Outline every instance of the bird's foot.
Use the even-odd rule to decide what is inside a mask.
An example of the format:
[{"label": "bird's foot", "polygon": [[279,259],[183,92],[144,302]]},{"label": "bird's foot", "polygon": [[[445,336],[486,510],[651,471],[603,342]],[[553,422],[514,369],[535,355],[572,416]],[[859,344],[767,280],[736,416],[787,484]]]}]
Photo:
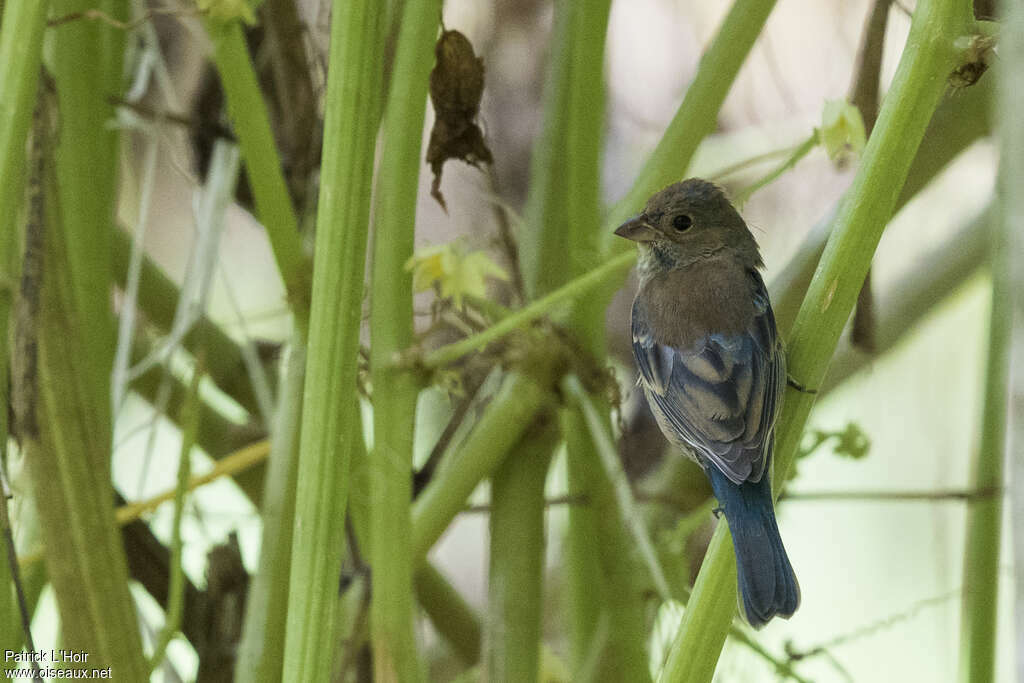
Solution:
[{"label": "bird's foot", "polygon": [[793,376],[787,374],[787,385],[802,393],[814,395],[818,393],[818,389],[811,389],[805,386],[794,378]]},{"label": "bird's foot", "polygon": [[720,519],[722,514],[724,514],[724,507],[719,506],[713,509],[712,512],[716,519]]}]

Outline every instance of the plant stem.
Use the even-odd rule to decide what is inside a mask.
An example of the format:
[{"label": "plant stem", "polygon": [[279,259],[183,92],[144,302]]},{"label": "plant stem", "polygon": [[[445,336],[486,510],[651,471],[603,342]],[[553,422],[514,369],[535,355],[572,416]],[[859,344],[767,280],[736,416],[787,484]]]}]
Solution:
[{"label": "plant stem", "polygon": [[438,631],[442,635],[458,656],[466,665],[473,665],[479,661],[481,652],[482,630],[479,618],[473,609],[433,564],[426,562],[415,572],[414,583],[418,601]]},{"label": "plant stem", "polygon": [[540,418],[543,423],[527,431],[516,448],[516,456],[503,459],[491,478],[490,550],[486,644],[484,680],[536,682],[539,674],[545,538],[544,527],[544,492],[548,468],[558,435],[547,415]]},{"label": "plant stem", "polygon": [[[700,61],[696,76],[689,86],[683,101],[656,148],[649,158],[626,196],[611,208],[605,220],[603,234],[610,243],[614,238],[611,232],[628,217],[640,209],[651,194],[683,176],[700,142],[714,130],[722,103],[775,4],[775,0],[736,0]],[[626,250],[625,239],[611,247],[617,251]]]},{"label": "plant stem", "polygon": [[[354,397],[358,364],[358,348],[373,159],[381,99],[381,46],[383,33],[383,10],[372,0],[349,2],[335,1],[332,21],[323,156],[304,390],[287,611],[283,670],[296,680],[329,680],[334,649],[333,634],[342,557],[351,454],[362,435]],[[279,200],[288,199],[282,179]]]},{"label": "plant stem", "polygon": [[[992,132],[990,102],[993,95],[992,78],[983,78],[979,83],[942,101],[931,118],[925,136],[916,152],[906,180],[901,190],[893,214],[897,212],[924,187],[953,159],[980,138]],[[833,225],[836,211],[832,211],[829,217],[815,225],[794,256],[770,284],[774,312],[780,332],[787,333],[791,327],[816,268]]]},{"label": "plant stem", "polygon": [[219,75],[229,113],[251,184],[258,216],[267,233],[278,269],[285,287],[296,325],[304,334],[307,329],[310,305],[309,262],[302,248],[297,219],[288,190],[264,100],[239,21],[205,20],[205,25],[213,45],[213,61]]},{"label": "plant stem", "polygon": [[252,581],[246,601],[245,619],[235,670],[235,679],[241,682],[276,681],[281,679],[287,628],[290,566],[295,515],[299,449],[299,438],[306,367],[304,341],[299,333],[294,332],[284,365],[284,378],[274,426],[262,508],[263,533],[261,538],[259,567]]},{"label": "plant stem", "polygon": [[[13,301],[19,276],[18,255],[21,231],[17,223],[23,201],[26,175],[26,144],[31,123],[40,69],[43,31],[49,4],[47,0],[11,0],[2,5],[3,15],[0,31],[0,92],[0,176],[3,180],[0,184],[0,331],[0,359],[0,401],[10,406],[8,358],[10,354],[8,330]],[[18,650],[28,634],[23,634],[14,598],[13,573],[7,568],[14,560],[8,546],[0,547],[0,590],[0,641],[10,643],[12,649]],[[4,457],[9,434],[7,410],[0,412],[0,457]],[[7,520],[7,502],[3,500],[3,517]],[[5,669],[10,669],[13,663],[5,663]]]},{"label": "plant stem", "polygon": [[792,168],[817,145],[818,138],[816,130],[792,151],[790,155],[774,169],[750,185],[737,192],[734,197],[735,202],[741,206],[757,191],[775,180],[784,173]]},{"label": "plant stem", "polygon": [[481,350],[490,344],[538,319],[555,311],[561,306],[597,289],[611,285],[626,274],[636,261],[635,251],[620,254],[510,315],[484,330],[465,339],[441,347],[424,355],[418,362],[425,368],[435,368],[449,364],[472,352]]},{"label": "plant stem", "polygon": [[617,511],[624,527],[630,532],[650,575],[650,579],[662,600],[670,600],[670,591],[649,535],[641,517],[635,507],[632,490],[624,472],[613,439],[592,399],[586,392],[577,377],[570,375],[563,380],[562,385],[563,391],[576,402],[585,422],[594,446],[614,491]]},{"label": "plant stem", "polygon": [[[997,174],[1000,210],[990,224],[990,256],[992,287],[984,400],[979,443],[974,466],[972,487],[999,491],[998,495],[973,502],[968,506],[961,618],[960,680],[981,683],[995,681],[999,584],[999,567],[1002,532],[1004,465],[1006,455],[1011,354],[1014,342],[1014,304],[1022,295],[1013,280],[1015,273],[1014,260],[1021,257],[1019,237],[1024,221],[1024,198],[1020,194],[1020,183],[1024,176],[1024,136],[1018,124],[1020,111],[1013,109],[1024,103],[1023,80],[1016,68],[1002,68],[998,74],[1001,151],[1001,173]],[[1024,8],[1012,3],[1006,5],[1007,19],[1000,48],[1006,59],[1021,59],[1024,55]]]},{"label": "plant stem", "polygon": [[[79,322],[85,313],[76,307],[83,297],[76,297],[66,251],[70,247],[59,227],[61,218],[53,172],[49,172],[44,185],[33,190],[43,195],[32,202],[21,288],[26,297],[38,297],[38,315],[19,315],[19,336],[33,333],[38,344],[38,376],[22,370],[16,371],[19,422],[27,426],[22,436],[46,549],[47,569],[58,600],[64,646],[94,654],[87,666],[111,666],[115,680],[145,680],[148,675],[129,590],[124,550],[114,517],[108,459],[110,444],[108,397],[96,404],[96,375],[80,361],[89,355],[85,326]],[[52,132],[40,128],[36,141],[52,140]],[[30,359],[19,352],[17,366]]]},{"label": "plant stem", "polygon": [[183,546],[181,528],[191,469],[191,450],[195,444],[200,416],[198,391],[202,373],[198,366],[193,369],[188,396],[179,418],[182,428],[182,442],[179,454],[179,461],[174,499],[174,508],[170,549],[170,574],[165,623],[161,630],[149,662],[149,668],[152,673],[163,661],[167,647],[175,635],[181,628],[184,604],[185,579],[182,564],[182,552]]},{"label": "plant stem", "polygon": [[444,458],[445,464],[421,493],[412,506],[412,557],[416,564],[422,563],[430,549],[455,517],[463,508],[467,499],[477,485],[494,471],[532,423],[536,416],[553,399],[549,393],[531,377],[511,372],[504,380],[503,386],[474,426],[473,430],[457,450]]},{"label": "plant stem", "polygon": [[[805,386],[815,388],[821,383],[840,334],[852,308],[885,225],[892,215],[902,185],[933,111],[946,88],[946,79],[960,58],[953,46],[955,38],[965,33],[971,19],[971,5],[961,0],[928,0],[917,7],[903,56],[854,180],[840,208],[836,224],[794,326],[789,345],[790,373]],[[662,677],[664,681],[710,681],[735,609],[735,561],[731,553],[727,525],[719,525],[707,554]],[[776,429],[775,483],[785,481],[815,396],[790,390]]]},{"label": "plant stem", "polygon": [[411,537],[410,511],[414,420],[420,381],[413,373],[389,364],[393,355],[408,347],[413,340],[412,281],[404,266],[413,252],[418,182],[421,166],[422,134],[433,48],[442,4],[440,0],[409,0],[404,6],[383,128],[383,141],[376,191],[370,332],[371,336],[371,378],[374,389],[374,450],[369,462],[372,498],[370,521],[373,581],[371,623],[375,678],[384,681],[416,681],[420,676],[413,626],[413,556],[408,544],[394,541]]},{"label": "plant stem", "polygon": [[[120,94],[126,33],[98,22],[80,21],[62,25],[47,32],[49,65],[57,86],[59,125],[55,155],[57,179],[56,189],[61,202],[60,238],[67,243],[66,256],[84,345],[79,363],[89,382],[90,401],[95,401],[103,448],[88,454],[102,479],[109,483],[111,418],[110,374],[113,363],[115,331],[110,303],[111,239],[117,187],[119,135],[107,125],[114,113],[106,98]],[[61,15],[96,7],[92,0],[52,0],[53,14]],[[105,0],[97,7],[113,18],[125,19],[129,4],[123,0]]]}]

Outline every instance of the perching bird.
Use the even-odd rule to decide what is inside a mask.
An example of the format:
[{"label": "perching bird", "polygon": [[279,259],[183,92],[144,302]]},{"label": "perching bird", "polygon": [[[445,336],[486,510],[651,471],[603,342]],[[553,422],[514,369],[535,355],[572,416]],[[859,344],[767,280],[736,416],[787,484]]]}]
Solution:
[{"label": "perching bird", "polygon": [[756,241],[744,221],[719,188],[706,181],[695,178],[671,185],[651,197],[642,213],[616,229],[616,235],[638,242],[640,286],[632,307],[633,350],[646,398],[665,437],[699,463],[706,473],[732,532],[743,611],[749,624],[759,629],[775,616],[790,617],[798,607],[801,593],[776,524],[770,481],[773,429],[787,379],[784,355],[765,285],[757,269],[763,265]]}]

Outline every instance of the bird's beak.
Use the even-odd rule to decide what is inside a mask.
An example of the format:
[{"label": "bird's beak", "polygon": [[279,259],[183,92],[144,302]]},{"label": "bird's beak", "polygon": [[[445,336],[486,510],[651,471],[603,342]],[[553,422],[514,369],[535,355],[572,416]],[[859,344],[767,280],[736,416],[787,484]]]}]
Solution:
[{"label": "bird's beak", "polygon": [[629,220],[618,227],[615,231],[615,235],[631,240],[639,242],[644,242],[655,241],[657,233],[652,225],[648,222],[647,217],[642,214]]}]

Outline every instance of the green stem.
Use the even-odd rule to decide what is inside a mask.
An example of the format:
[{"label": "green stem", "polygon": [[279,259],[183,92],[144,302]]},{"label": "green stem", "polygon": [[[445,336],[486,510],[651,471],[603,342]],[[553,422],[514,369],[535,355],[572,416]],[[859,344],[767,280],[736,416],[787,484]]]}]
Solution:
[{"label": "green stem", "polygon": [[415,573],[414,584],[418,601],[437,630],[445,639],[460,659],[467,665],[474,665],[480,660],[482,636],[482,628],[479,618],[473,609],[433,564],[426,562]]},{"label": "green stem", "polygon": [[787,171],[791,169],[817,145],[818,138],[816,130],[792,151],[790,155],[777,167],[752,184],[735,193],[734,199],[737,204],[741,206],[756,192],[775,180]]},{"label": "green stem", "polygon": [[[894,209],[894,215],[949,163],[975,141],[992,132],[990,102],[993,96],[992,78],[984,78],[974,86],[942,101],[934,113],[913,162]],[[774,311],[780,331],[786,333],[791,327],[816,268],[833,225],[835,211],[828,218],[818,223],[801,245],[796,254],[770,284]]]},{"label": "green stem", "polygon": [[490,549],[485,667],[485,680],[536,682],[539,674],[545,538],[544,527],[545,506],[544,493],[548,468],[558,436],[547,417],[540,417],[546,423],[529,430],[520,441],[514,458],[506,458],[491,476]]},{"label": "green stem", "polygon": [[[75,21],[47,30],[49,65],[57,86],[59,126],[55,155],[58,193],[61,207],[61,239],[67,243],[66,256],[84,345],[80,363],[89,381],[90,400],[96,404],[100,440],[109,445],[88,454],[98,474],[109,482],[111,419],[110,375],[113,364],[115,331],[110,301],[111,243],[115,209],[118,172],[119,136],[108,124],[115,114],[108,98],[119,95],[122,87],[122,63],[127,38],[125,32],[98,21]],[[97,8],[114,19],[124,20],[129,12],[127,0],[106,0],[98,4],[92,0],[53,0],[51,7],[56,16]]]},{"label": "green stem", "polygon": [[[932,0],[918,4],[903,56],[852,185],[844,198],[825,252],[794,325],[789,346],[790,373],[803,385],[814,388],[820,385],[841,332],[850,313],[882,233],[894,209],[902,185],[935,107],[946,88],[946,78],[959,60],[953,40],[966,32],[971,18],[971,6],[961,0]],[[735,566],[726,525],[719,525],[707,554],[662,677],[664,681],[710,681],[735,609]],[[795,455],[800,437],[814,399],[814,395],[790,390],[776,429],[777,440],[774,482],[784,482]]]},{"label": "green stem", "polygon": [[[38,413],[39,432],[28,431],[23,437],[46,552],[47,568],[59,605],[64,646],[92,653],[88,666],[112,667],[115,680],[145,680],[148,675],[129,590],[123,544],[114,517],[109,468],[95,465],[101,459],[106,464],[110,445],[108,401],[95,404],[95,377],[80,361],[88,356],[84,325],[68,263],[67,244],[59,227],[60,212],[52,173],[45,194],[46,227],[38,327],[33,329],[38,341],[38,404],[26,407]],[[27,250],[23,278],[40,275],[38,261]],[[40,286],[38,280],[26,289]]]},{"label": "green stem", "polygon": [[322,173],[319,202],[302,415],[283,670],[296,680],[329,680],[335,644],[332,640],[344,538],[345,514],[349,489],[349,464],[356,441],[363,438],[354,399],[358,361],[358,349],[373,160],[381,96],[380,48],[383,32],[382,9],[372,0],[349,2],[335,1],[332,23]]},{"label": "green stem", "polygon": [[[1024,215],[1024,199],[1020,195],[1020,182],[1024,177],[1024,138],[1018,125],[1019,111],[1014,109],[1024,101],[1021,75],[1013,67],[1001,69],[999,75],[999,112],[1001,116],[1001,173],[997,176],[1000,207],[998,219],[990,221],[992,286],[988,351],[980,441],[974,465],[972,489],[1002,491],[1004,484],[1004,462],[1006,453],[1011,352],[1013,347],[1014,301],[1022,295],[1014,284],[1015,269],[1014,260],[1021,257],[1021,251],[1014,251]],[[1003,495],[995,495],[989,498],[971,502],[968,506],[961,619],[960,680],[975,683],[995,681],[1000,554],[1002,533]],[[1017,4],[1008,4],[1006,24],[1000,49],[1007,60],[1024,58],[1024,9]]]},{"label": "green stem", "polygon": [[520,248],[525,288],[530,299],[550,292],[570,278],[597,266],[602,258],[599,208],[601,143],[604,124],[604,50],[610,4],[609,0],[570,0],[556,4],[555,25],[552,36],[552,55],[544,95],[544,126],[534,145],[529,196],[524,214],[525,222]]},{"label": "green stem", "polygon": [[882,292],[875,291],[875,350],[869,355],[853,347],[848,339],[841,341],[830,363],[824,384],[819,389],[819,398],[896,346],[900,341],[917,328],[917,323],[932,311],[981,269],[990,255],[990,230],[995,214],[990,206],[940,245],[915,259],[914,267]]},{"label": "green stem", "polygon": [[179,417],[182,428],[182,442],[179,454],[179,462],[174,500],[174,509],[170,549],[170,574],[165,623],[161,630],[149,662],[150,672],[154,671],[163,661],[167,647],[181,627],[184,608],[184,593],[185,583],[182,562],[182,539],[181,528],[188,485],[191,474],[191,450],[195,444],[200,416],[198,391],[202,373],[197,366],[193,370],[187,399]]},{"label": "green stem", "polygon": [[[425,368],[435,368],[449,364],[472,352],[481,350],[490,344],[538,319],[555,311],[560,307],[600,288],[606,288],[614,284],[626,274],[636,261],[636,250],[618,255],[521,309],[509,315],[481,332],[459,341],[441,347],[424,355],[418,362]],[[412,360],[407,352],[403,361],[408,362]]]},{"label": "green stem", "polygon": [[[587,420],[578,408],[562,410],[562,429],[567,441],[570,494],[586,496],[589,505],[570,506],[570,531],[568,535],[568,570],[571,576],[570,587],[574,676],[585,678],[584,673],[592,671],[594,681],[650,681],[646,645],[646,598],[652,585],[635,554],[635,544],[622,521],[611,482],[594,460],[598,458],[588,431]],[[585,602],[594,603],[594,592],[602,596],[598,604],[588,607]],[[601,411],[595,418],[604,422],[608,413]],[[580,557],[585,553],[591,553],[592,557]]]},{"label": "green stem", "polygon": [[[17,223],[23,201],[26,173],[26,144],[31,123],[40,70],[43,31],[49,4],[47,0],[11,0],[3,5],[3,17],[0,26],[0,77],[0,176],[3,180],[0,184],[0,330],[8,330],[13,301],[19,274],[18,255],[21,230]],[[11,648],[18,650],[25,637],[18,617],[6,547],[0,550],[0,591],[0,641],[11,643]],[[0,356],[4,361],[0,366],[0,401],[10,406],[8,370],[9,345],[8,334],[0,334]],[[6,410],[0,416],[0,458],[7,448],[9,429]]]},{"label": "green stem", "polygon": [[221,80],[229,114],[248,173],[258,217],[266,230],[279,272],[285,287],[297,327],[304,332],[307,328],[310,305],[309,262],[302,248],[296,214],[289,195],[266,106],[239,21],[218,22],[208,19],[205,24],[213,45],[213,61]]},{"label": "green stem", "polygon": [[240,682],[276,681],[281,679],[287,628],[290,566],[296,503],[296,486],[298,475],[298,451],[306,364],[303,340],[296,331],[288,348],[287,361],[283,364],[285,374],[274,426],[261,512],[263,525],[259,565],[247,595],[245,620],[235,671],[235,680]]},{"label": "green stem", "polygon": [[649,535],[641,517],[636,509],[630,484],[622,467],[617,449],[599,411],[577,377],[570,375],[563,380],[562,385],[563,390],[577,405],[582,414],[597,454],[614,491],[617,511],[625,528],[630,532],[650,575],[650,579],[662,600],[670,600],[670,591]]},{"label": "green stem", "polygon": [[[605,220],[603,233],[610,242],[613,238],[612,231],[628,217],[640,209],[651,194],[683,176],[700,142],[715,129],[719,112],[739,70],[754,44],[775,4],[775,0],[736,0],[700,61],[697,73],[671,123],[626,196],[612,207]],[[613,249],[626,250],[625,240],[620,240]]]},{"label": "green stem", "polygon": [[442,4],[440,0],[409,0],[404,7],[383,129],[383,143],[376,189],[370,330],[371,338],[371,377],[374,390],[374,451],[370,461],[372,502],[370,520],[373,581],[371,628],[375,674],[378,680],[417,681],[420,675],[413,625],[413,557],[408,544],[394,541],[411,536],[410,510],[414,421],[420,381],[413,373],[390,364],[391,357],[409,346],[413,339],[412,280],[404,265],[413,252],[418,182],[421,165],[422,134],[433,48]]},{"label": "green stem", "polygon": [[412,511],[412,557],[416,564],[423,563],[430,549],[459,512],[476,486],[496,469],[538,414],[551,400],[550,393],[530,377],[513,373],[504,379],[504,384],[458,450],[445,456],[445,464],[416,499]]}]

